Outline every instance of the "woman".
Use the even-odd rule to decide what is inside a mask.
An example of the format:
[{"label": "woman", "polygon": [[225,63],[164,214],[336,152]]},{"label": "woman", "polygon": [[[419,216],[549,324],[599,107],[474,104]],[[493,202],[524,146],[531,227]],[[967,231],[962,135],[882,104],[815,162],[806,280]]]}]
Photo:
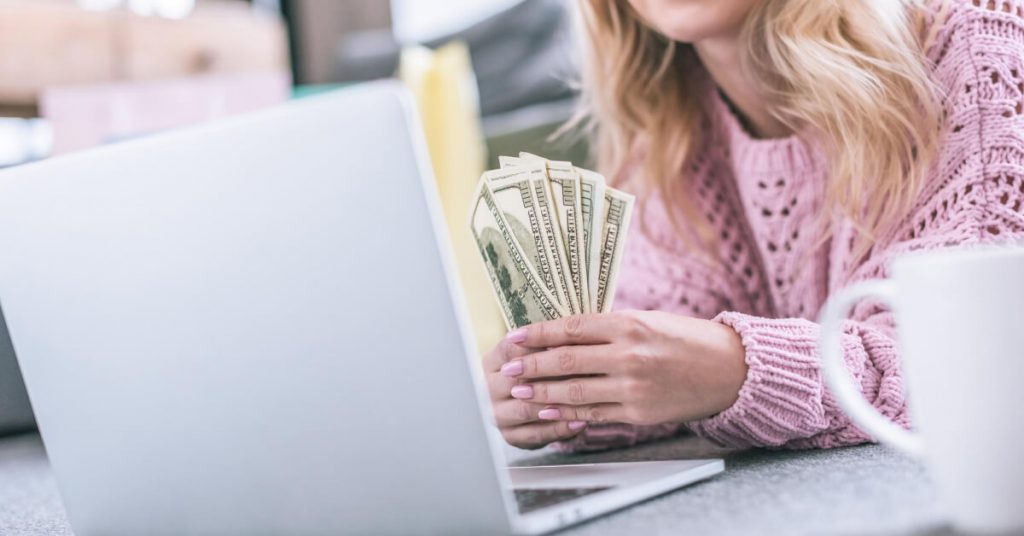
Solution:
[{"label": "woman", "polygon": [[[554,442],[568,450],[623,446],[688,429],[721,444],[733,446],[832,447],[870,440],[843,415],[823,381],[816,354],[818,309],[830,294],[856,281],[886,277],[888,261],[904,252],[946,246],[1021,240],[1024,227],[1024,2],[1015,0],[581,0],[588,52],[584,79],[585,123],[590,126],[602,170],[638,193],[638,214],[619,279],[618,313],[574,317],[514,330],[486,357],[488,380],[498,424],[509,444],[531,449]],[[891,313],[877,303],[860,303],[843,329],[845,360],[867,400],[900,425],[909,426]]]}]

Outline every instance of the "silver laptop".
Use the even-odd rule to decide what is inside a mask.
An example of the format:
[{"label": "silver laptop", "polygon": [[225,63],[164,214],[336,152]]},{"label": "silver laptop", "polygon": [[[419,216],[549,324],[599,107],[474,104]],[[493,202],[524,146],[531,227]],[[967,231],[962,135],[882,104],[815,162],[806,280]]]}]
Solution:
[{"label": "silver laptop", "polygon": [[380,82],[204,127],[174,132],[11,170],[0,175],[0,297],[31,400],[72,527],[77,535],[443,534],[542,533],[608,512],[721,472],[722,460],[696,460],[508,469],[486,395],[419,126],[405,93],[396,84]]}]

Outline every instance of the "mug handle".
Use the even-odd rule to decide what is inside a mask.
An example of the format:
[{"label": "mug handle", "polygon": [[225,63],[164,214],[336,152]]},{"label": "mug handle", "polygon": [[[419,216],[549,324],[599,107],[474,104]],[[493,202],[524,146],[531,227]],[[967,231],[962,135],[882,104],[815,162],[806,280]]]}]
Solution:
[{"label": "mug handle", "polygon": [[920,437],[907,431],[893,423],[866,401],[846,369],[840,342],[841,325],[854,305],[864,297],[876,297],[892,304],[897,292],[895,283],[890,280],[870,280],[861,282],[842,290],[828,299],[819,318],[820,330],[820,352],[825,380],[840,406],[852,421],[877,440],[917,458],[923,453],[924,445]]}]

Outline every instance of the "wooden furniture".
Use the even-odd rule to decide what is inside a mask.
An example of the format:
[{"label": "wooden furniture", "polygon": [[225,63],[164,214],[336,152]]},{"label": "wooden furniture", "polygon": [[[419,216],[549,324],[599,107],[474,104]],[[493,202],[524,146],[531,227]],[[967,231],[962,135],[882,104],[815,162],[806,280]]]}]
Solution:
[{"label": "wooden furniture", "polygon": [[60,85],[174,78],[203,74],[288,70],[287,37],[283,22],[279,18],[238,1],[199,1],[195,11],[187,19],[175,20],[136,16],[125,10],[93,12],[81,10],[72,0],[0,0],[0,115],[29,117],[35,115],[37,98],[43,88]]}]

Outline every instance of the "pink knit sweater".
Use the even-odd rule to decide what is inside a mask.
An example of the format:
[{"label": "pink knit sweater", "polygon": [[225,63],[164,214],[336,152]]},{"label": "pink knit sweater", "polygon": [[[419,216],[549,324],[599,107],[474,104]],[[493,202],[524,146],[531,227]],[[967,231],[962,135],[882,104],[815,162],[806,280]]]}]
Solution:
[{"label": "pink knit sweater", "polygon": [[[634,225],[620,278],[617,305],[624,309],[654,309],[713,320],[733,327],[743,340],[749,372],[735,405],[720,414],[695,422],[644,427],[621,424],[592,425],[574,439],[559,445],[564,450],[586,450],[628,445],[672,434],[685,427],[720,444],[732,446],[829,447],[867,442],[870,438],[850,422],[824,384],[817,355],[819,328],[814,319],[827,296],[857,281],[886,277],[889,260],[905,252],[954,245],[1020,240],[1024,230],[1024,0],[954,0],[928,53],[934,65],[934,77],[946,91],[943,147],[917,203],[897,231],[878,240],[866,261],[851,267],[850,227],[839,224],[827,246],[813,251],[815,236],[810,232],[821,209],[827,164],[820,151],[796,138],[753,140],[715,91],[708,96],[713,126],[705,132],[708,147],[687,171],[692,196],[720,237],[720,262],[713,265],[685,255],[659,200],[639,203],[638,217],[647,226]],[[842,343],[847,363],[865,398],[884,414],[903,426],[909,426],[892,315],[877,302],[860,303],[844,326]]]}]

